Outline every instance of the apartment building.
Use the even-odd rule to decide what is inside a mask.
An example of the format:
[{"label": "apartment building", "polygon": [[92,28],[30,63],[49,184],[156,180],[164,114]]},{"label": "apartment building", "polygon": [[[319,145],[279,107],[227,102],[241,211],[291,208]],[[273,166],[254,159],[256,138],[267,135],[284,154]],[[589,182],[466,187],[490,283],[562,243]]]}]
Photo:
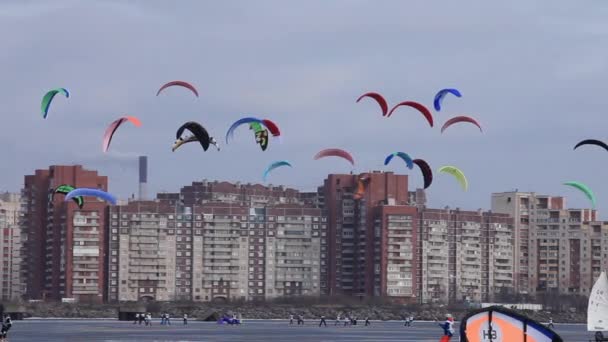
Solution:
[{"label": "apartment building", "polygon": [[516,237],[514,245],[515,253],[520,256],[516,265],[516,283],[519,293],[534,295],[539,292],[548,292],[588,294],[593,284],[591,280],[594,268],[597,263],[605,242],[603,237],[604,223],[596,221],[597,211],[590,209],[565,209],[565,198],[555,197],[523,192],[492,193],[492,210],[514,216]]},{"label": "apartment building", "polygon": [[87,198],[82,209],[71,201],[65,202],[62,195],[52,196],[51,190],[60,185],[67,184],[77,187],[97,188],[107,191],[107,177],[98,175],[96,171],[86,170],[80,165],[73,166],[53,166],[45,170],[36,170],[34,175],[26,175],[22,195],[22,209],[23,213],[21,225],[28,239],[24,242],[22,258],[25,260],[27,297],[31,299],[45,299],[99,302],[104,301],[105,267],[105,222],[106,204],[98,199]]},{"label": "apartment building", "polygon": [[514,257],[512,245],[513,239],[513,221],[508,215],[489,212],[452,210],[447,209],[422,209],[419,214],[419,252],[418,263],[419,295],[421,303],[440,302],[471,301],[475,302],[491,300],[500,293],[513,293],[513,271]]},{"label": "apartment building", "polygon": [[22,279],[21,234],[21,230],[19,225],[20,215],[20,195],[17,193],[0,193],[0,290],[0,299],[7,300],[14,299],[18,299],[23,296],[25,288]]},{"label": "apartment building", "polygon": [[[261,185],[241,185],[222,182],[202,182],[185,188],[178,194],[159,194],[157,201],[136,201],[123,205],[110,207],[109,235],[108,290],[110,301],[138,300],[143,298],[159,300],[184,300],[207,301],[222,299],[236,299],[259,300],[281,296],[320,295],[321,265],[325,263],[322,239],[326,238],[326,219],[319,208],[299,202],[297,191],[286,195],[283,190],[264,189]],[[274,198],[274,194],[285,199]]]},{"label": "apartment building", "polygon": [[327,268],[327,280],[323,279],[322,286],[326,285],[330,295],[345,295],[362,297],[386,295],[394,297],[399,301],[412,301],[416,295],[416,268],[417,250],[411,246],[416,243],[417,229],[417,206],[423,206],[425,198],[423,191],[408,192],[408,175],[397,175],[391,172],[374,171],[357,175],[347,174],[330,174],[324,182],[323,193],[319,203],[323,204],[327,213],[328,225],[328,239]]},{"label": "apartment building", "polygon": [[415,207],[394,205],[390,204],[374,207],[374,296],[384,296],[393,298],[397,301],[416,301],[418,284],[417,283],[417,237],[417,211]]}]

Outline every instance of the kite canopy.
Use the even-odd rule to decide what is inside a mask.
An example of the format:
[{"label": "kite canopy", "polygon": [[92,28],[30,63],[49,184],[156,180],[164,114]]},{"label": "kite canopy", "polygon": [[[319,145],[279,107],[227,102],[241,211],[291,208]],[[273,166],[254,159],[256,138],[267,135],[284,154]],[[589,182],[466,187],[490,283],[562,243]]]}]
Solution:
[{"label": "kite canopy", "polygon": [[116,197],[109,193],[99,189],[89,188],[78,188],[69,192],[64,199],[64,201],[67,201],[74,197],[81,196],[96,197],[105,200],[113,205],[117,205],[117,201]]},{"label": "kite canopy", "polygon": [[467,191],[468,187],[468,182],[463,172],[459,169],[453,166],[442,166],[438,171],[438,172],[443,173],[447,173],[455,177],[460,184],[464,191]]},{"label": "kite canopy", "polygon": [[377,102],[381,109],[383,117],[387,115],[388,107],[387,101],[383,98],[383,96],[378,93],[374,92],[369,92],[362,95],[357,99],[357,103],[364,98],[367,97],[374,99]]},{"label": "kite canopy", "polygon": [[113,136],[116,131],[123,123],[128,121],[133,123],[136,127],[140,127],[141,123],[139,119],[135,117],[131,116],[126,116],[112,122],[107,128],[104,134],[102,147],[104,153],[108,151]]},{"label": "kite canopy", "polygon": [[366,176],[361,176],[357,181],[357,190],[355,194],[353,195],[353,199],[358,200],[360,200],[364,195],[370,180],[369,176],[365,175]]},{"label": "kite canopy", "polygon": [[431,112],[423,105],[417,102],[411,101],[405,101],[398,104],[391,109],[387,116],[390,117],[395,110],[399,107],[402,106],[406,106],[411,107],[419,111],[426,119],[431,127],[433,127],[433,118]]},{"label": "kite canopy", "polygon": [[472,117],[466,116],[458,116],[450,119],[445,122],[441,129],[441,133],[442,133],[449,127],[456,123],[462,122],[471,123],[475,125],[479,128],[481,132],[483,132],[482,128],[478,122],[474,119]]},{"label": "kite canopy", "polygon": [[350,162],[353,167],[355,164],[354,159],[350,153],[342,149],[332,148],[328,149],[325,149],[317,153],[313,158],[314,160],[318,160],[318,159],[331,156],[338,157],[345,159]]},{"label": "kite canopy", "polygon": [[574,150],[575,150],[579,147],[585,145],[595,145],[603,148],[608,151],[608,145],[602,141],[594,139],[587,139],[582,141],[581,141],[575,145]]},{"label": "kite canopy", "polygon": [[199,96],[198,92],[195,88],[194,86],[187,82],[183,81],[172,81],[163,85],[157,92],[156,96],[157,96],[165,89],[169,87],[176,86],[180,86],[188,89],[193,92],[196,96],[197,97]]},{"label": "kite canopy", "polygon": [[457,89],[451,88],[447,88],[439,91],[435,96],[433,103],[434,103],[434,107],[436,111],[440,111],[441,109],[441,105],[445,96],[448,94],[451,94],[459,98],[463,96],[461,94]]},{"label": "kite canopy", "polygon": [[[210,143],[210,137],[207,131],[203,126],[198,123],[193,121],[189,121],[180,126],[176,132],[176,141],[174,145],[173,150],[174,151],[180,146],[186,143],[195,141],[199,141],[204,151],[208,150]],[[194,135],[185,139],[180,138],[185,130],[189,131]]]},{"label": "kite canopy", "polygon": [[591,201],[593,209],[595,209],[596,205],[596,198],[592,190],[586,185],[580,182],[574,181],[568,181],[570,182],[565,182],[564,185],[573,187],[579,190],[585,194],[587,198]]},{"label": "kite canopy", "polygon": [[276,137],[280,136],[280,131],[278,127],[273,121],[267,119],[263,119],[265,120],[262,120],[263,125],[267,128],[274,137]]},{"label": "kite canopy", "polygon": [[254,122],[250,124],[250,129],[254,130],[254,134],[256,143],[258,143],[262,151],[266,151],[269,141],[268,129],[264,128],[265,127],[261,124],[256,122]]},{"label": "kite canopy", "polygon": [[235,129],[244,124],[250,124],[257,123],[263,125],[264,125],[264,121],[254,117],[246,117],[238,120],[231,125],[228,130],[226,134],[226,143],[228,143],[229,137],[233,137],[234,135]]},{"label": "kite canopy", "polygon": [[563,340],[557,333],[540,323],[514,311],[498,306],[491,306],[482,309],[471,311],[462,319],[460,327],[460,341],[465,342],[476,342],[497,341],[520,342],[528,341],[543,342],[563,342]]},{"label": "kite canopy", "polygon": [[428,188],[432,183],[433,178],[433,174],[431,169],[427,162],[425,160],[421,159],[414,159],[413,162],[415,164],[419,167],[423,175],[424,183],[424,189]]},{"label": "kite canopy", "polygon": [[[50,201],[53,201],[55,193],[56,194],[57,193],[61,194],[66,195],[70,192],[76,188],[68,184],[63,184],[58,186],[58,187],[54,189],[50,189]],[[77,204],[80,209],[82,209],[84,202],[83,198],[81,196],[77,196],[72,198],[73,201]]]},{"label": "kite canopy", "polygon": [[68,99],[70,95],[67,89],[63,88],[57,88],[47,92],[44,96],[41,102],[41,109],[43,118],[47,118],[49,108],[52,101],[56,94],[60,93],[66,97]]},{"label": "kite canopy", "polygon": [[288,161],[282,160],[281,161],[277,161],[270,164],[265,170],[263,174],[263,180],[266,181],[267,179],[268,174],[273,170],[280,167],[285,166],[287,166],[292,167],[292,166]]},{"label": "kite canopy", "polygon": [[392,159],[396,156],[400,157],[406,164],[409,169],[413,169],[414,164],[413,161],[409,155],[403,152],[394,152],[386,157],[385,162],[384,160],[384,165],[388,165]]}]

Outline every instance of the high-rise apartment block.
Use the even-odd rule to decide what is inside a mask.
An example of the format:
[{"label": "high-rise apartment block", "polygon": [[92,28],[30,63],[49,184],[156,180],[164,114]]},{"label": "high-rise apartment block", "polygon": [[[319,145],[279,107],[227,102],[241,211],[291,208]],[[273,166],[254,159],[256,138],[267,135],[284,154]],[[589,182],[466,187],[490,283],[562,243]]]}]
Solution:
[{"label": "high-rise apartment block", "polygon": [[326,220],[321,210],[300,200],[300,193],[292,189],[202,181],[183,188],[179,194],[159,194],[157,201],[135,202],[110,208],[109,283],[109,301],[120,301],[141,299],[210,301],[216,299],[236,299],[259,300],[281,296],[320,295],[321,265],[325,262],[322,239],[326,239]]},{"label": "high-rise apartment block", "polygon": [[0,193],[0,299],[6,300],[15,299],[19,299],[23,296],[25,287],[22,280],[22,261],[21,254],[22,250],[21,239],[20,219],[19,215],[21,206],[19,193]]},{"label": "high-rise apartment block", "polygon": [[327,213],[328,225],[328,239],[327,268],[323,273],[322,286],[327,286],[327,293],[331,295],[368,296],[387,296],[404,301],[414,300],[416,291],[417,229],[418,224],[416,203],[411,202],[417,197],[408,192],[408,179],[406,175],[396,175],[391,172],[374,171],[357,175],[341,174],[330,174],[324,182],[322,202]]},{"label": "high-rise apartment block", "polygon": [[534,295],[539,292],[552,292],[588,295],[594,281],[599,274],[600,268],[607,266],[608,242],[608,223],[596,221],[596,211],[589,209],[565,209],[565,199],[561,197],[553,197],[524,192],[492,193],[492,211],[508,214],[514,218],[514,230],[515,238],[513,246],[514,252],[518,257],[515,264],[515,286],[519,293]]},{"label": "high-rise apartment block", "polygon": [[418,261],[420,268],[419,276],[420,282],[419,295],[422,302],[484,301],[493,300],[500,293],[513,293],[513,270],[514,258],[512,245],[513,241],[513,219],[505,214],[496,214],[491,212],[451,210],[447,208],[443,210],[435,209],[425,209],[420,212],[420,242],[419,247],[420,255]]},{"label": "high-rise apartment block", "polygon": [[79,165],[74,166],[53,166],[45,170],[36,170],[35,174],[26,176],[22,196],[22,228],[27,235],[23,257],[25,261],[27,297],[31,299],[75,300],[79,301],[100,302],[104,300],[106,235],[105,223],[106,203],[98,199],[86,197],[82,210],[72,201],[65,202],[61,194],[53,195],[52,190],[61,185],[66,184],[76,187],[96,188],[108,191],[107,177],[98,175],[96,171],[85,170]]}]

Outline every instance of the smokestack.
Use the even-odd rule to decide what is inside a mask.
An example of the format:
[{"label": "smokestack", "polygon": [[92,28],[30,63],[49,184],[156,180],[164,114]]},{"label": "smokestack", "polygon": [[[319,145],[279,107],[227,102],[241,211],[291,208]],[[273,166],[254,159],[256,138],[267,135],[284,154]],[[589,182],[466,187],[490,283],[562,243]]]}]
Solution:
[{"label": "smokestack", "polygon": [[147,156],[139,156],[139,189],[138,196],[139,200],[145,200],[147,196]]}]

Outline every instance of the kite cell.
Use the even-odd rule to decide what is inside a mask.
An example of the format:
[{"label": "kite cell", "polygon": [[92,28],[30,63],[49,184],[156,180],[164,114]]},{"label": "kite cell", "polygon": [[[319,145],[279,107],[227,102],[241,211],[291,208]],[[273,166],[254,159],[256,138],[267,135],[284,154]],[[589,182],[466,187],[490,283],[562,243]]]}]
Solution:
[{"label": "kite cell", "polygon": [[116,205],[117,201],[116,197],[107,192],[99,189],[89,188],[78,188],[69,192],[63,201],[67,201],[73,198],[73,197],[82,196],[94,197],[102,199],[112,204],[112,205]]},{"label": "kite cell", "polygon": [[281,160],[283,161],[277,161],[270,164],[266,169],[263,174],[263,180],[266,181],[267,179],[268,174],[273,170],[280,167],[285,166],[293,167],[292,166],[288,161]]},{"label": "kite cell", "polygon": [[456,179],[460,184],[464,191],[467,191],[468,187],[468,182],[463,172],[459,169],[453,166],[442,166],[438,171],[438,172],[443,173],[447,173],[451,175],[456,178]]},{"label": "kite cell", "polygon": [[116,131],[123,123],[128,121],[132,123],[137,127],[141,127],[141,123],[138,118],[131,116],[126,116],[112,122],[107,128],[104,134],[102,147],[104,153],[108,151],[113,136]]},{"label": "kite cell", "polygon": [[422,159],[414,159],[413,162],[415,164],[419,167],[423,175],[424,183],[424,189],[428,188],[431,184],[433,179],[433,175],[432,170],[428,164],[427,162]]},{"label": "kite cell", "polygon": [[445,96],[448,94],[451,94],[459,98],[463,96],[461,94],[457,89],[451,88],[441,89],[435,96],[434,101],[434,107],[436,111],[440,111],[441,109],[441,105]]},{"label": "kite cell", "polygon": [[447,120],[441,129],[441,133],[443,133],[447,128],[456,123],[462,122],[471,123],[475,125],[479,128],[481,132],[483,132],[482,128],[478,122],[474,119],[472,117],[466,116],[457,116]]},{"label": "kite cell", "polygon": [[570,182],[565,182],[564,185],[573,187],[579,190],[585,194],[587,198],[591,201],[592,205],[592,208],[595,209],[596,205],[596,198],[592,190],[586,185],[580,182],[574,181],[568,181]]},{"label": "kite cell", "polygon": [[411,101],[405,101],[398,104],[392,108],[388,114],[389,118],[395,110],[399,107],[402,106],[406,106],[411,107],[419,111],[426,119],[431,127],[433,127],[433,118],[431,112],[423,105],[417,102]]},{"label": "kite cell", "polygon": [[64,88],[58,88],[49,91],[45,94],[41,102],[41,109],[43,118],[46,119],[47,117],[49,108],[52,101],[55,96],[55,95],[59,93],[63,95],[68,99],[70,95],[68,90]]},{"label": "kite cell", "polygon": [[180,86],[190,90],[197,97],[199,96],[198,92],[195,88],[194,86],[187,82],[183,81],[173,81],[165,84],[159,89],[156,95],[157,96],[165,89],[169,87],[176,86]]},{"label": "kite cell", "polygon": [[403,152],[396,152],[387,156],[384,162],[384,165],[388,165],[392,159],[396,156],[400,157],[406,164],[409,169],[413,169],[414,164],[413,161],[409,155]]},{"label": "kite cell", "polygon": [[608,151],[608,145],[602,141],[594,139],[586,139],[587,140],[585,140],[578,142],[574,148],[575,151],[578,147],[585,145],[595,145],[603,148]]},{"label": "kite cell", "polygon": [[331,156],[338,157],[345,159],[351,163],[354,167],[355,162],[351,154],[344,150],[335,148],[331,148],[329,149],[325,149],[319,152],[315,155],[313,159],[316,160],[322,158]]},{"label": "kite cell", "polygon": [[[199,142],[204,150],[206,152],[210,144],[214,144],[219,151],[219,146],[213,137],[210,137],[207,131],[203,126],[198,123],[193,121],[189,121],[180,126],[176,132],[176,140],[173,147],[173,152],[180,146],[186,143],[197,141]],[[182,135],[186,129],[194,135],[183,138],[182,139]]]},{"label": "kite cell", "polygon": [[362,95],[357,99],[357,103],[364,98],[367,97],[374,99],[377,102],[381,109],[383,117],[387,115],[388,108],[388,105],[386,101],[383,97],[383,96],[378,93],[374,92],[369,92]]},{"label": "kite cell", "polygon": [[[61,194],[66,195],[70,192],[76,188],[68,184],[63,184],[54,189],[51,189],[51,202],[54,198],[54,195],[57,193]],[[71,199],[77,204],[80,209],[82,209],[84,202],[83,197],[79,196],[75,197]]]}]

